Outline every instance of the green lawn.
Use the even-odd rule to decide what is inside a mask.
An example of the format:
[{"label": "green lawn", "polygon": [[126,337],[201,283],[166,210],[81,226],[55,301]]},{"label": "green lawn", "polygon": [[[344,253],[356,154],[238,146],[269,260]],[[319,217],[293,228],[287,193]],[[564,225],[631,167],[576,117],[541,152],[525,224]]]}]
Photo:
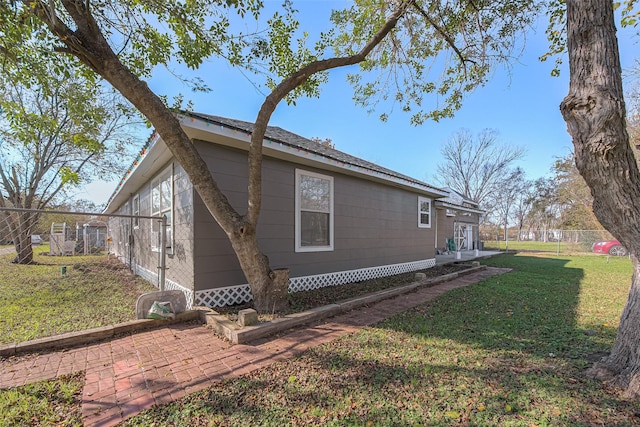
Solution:
[{"label": "green lawn", "polygon": [[[580,243],[560,242],[516,241],[508,241],[508,251],[515,251],[540,252],[547,252],[562,255],[581,255],[604,256],[592,253],[592,242],[591,240]],[[507,242],[503,241],[484,241],[484,250],[501,250],[503,251],[507,249]]]},{"label": "green lawn", "polygon": [[[126,426],[229,426],[244,425],[277,426],[295,425],[362,426],[438,426],[461,425],[486,426],[551,426],[640,425],[640,403],[622,399],[616,390],[584,377],[584,371],[598,354],[607,351],[612,344],[620,313],[626,299],[632,271],[630,259],[586,256],[560,257],[532,254],[509,254],[486,260],[487,264],[515,268],[514,272],[492,278],[477,285],[452,291],[433,302],[336,341],[310,350],[296,358],[214,386],[176,402],[146,411],[126,422]],[[4,390],[0,395],[0,415],[6,412],[6,399]],[[0,421],[0,425],[21,425],[21,418],[13,423]]]},{"label": "green lawn", "polygon": [[453,291],[432,303],[392,318],[376,326],[307,352],[296,359],[261,370],[237,380],[227,381],[172,404],[152,409],[130,420],[128,426],[175,425],[187,426],[224,425],[352,425],[356,426],[421,425],[511,425],[515,426],[604,425],[638,425],[640,420],[632,415],[640,410],[640,404],[626,401],[600,383],[585,378],[582,373],[591,363],[592,354],[610,349],[630,281],[632,263],[626,258],[609,260],[593,256],[571,257],[503,255],[487,262],[492,265],[513,267],[518,271],[491,279],[478,285]]},{"label": "green lawn", "polygon": [[[105,255],[61,257],[46,256],[49,250],[48,245],[34,246],[34,265],[18,265],[11,262],[16,253],[0,256],[0,344],[18,342],[73,331],[102,326],[135,319],[135,303],[138,296],[143,293],[155,290],[153,286],[141,279],[133,276],[122,263]],[[66,271],[62,274],[63,266]]]},{"label": "green lawn", "polygon": [[550,242],[528,241],[516,241],[516,240],[507,242],[506,241],[484,241],[484,250],[506,250],[508,245],[508,250],[544,252],[549,252],[563,254],[584,254],[591,253],[591,243]]},{"label": "green lawn", "polygon": [[6,390],[0,390],[0,426],[5,427],[40,426],[82,426],[81,417],[81,407],[82,389],[84,381],[84,373],[80,372],[73,375],[62,377],[55,381],[44,381],[22,387],[18,387]]},{"label": "green lawn", "polygon": [[[503,250],[507,249],[507,242],[508,244],[508,250],[524,250],[529,251],[552,252],[556,252],[558,249],[558,242],[548,242],[526,241],[506,241],[484,241],[484,250]],[[560,241],[560,251],[562,252],[565,247],[564,243]]]}]

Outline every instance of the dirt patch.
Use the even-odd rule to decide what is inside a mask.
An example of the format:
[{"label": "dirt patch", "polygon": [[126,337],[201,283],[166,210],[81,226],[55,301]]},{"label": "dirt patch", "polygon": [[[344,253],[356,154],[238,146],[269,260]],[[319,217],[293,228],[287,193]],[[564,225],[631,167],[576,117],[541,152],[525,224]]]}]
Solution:
[{"label": "dirt patch", "polygon": [[[419,271],[357,282],[343,285],[320,288],[314,290],[292,293],[288,295],[289,303],[289,309],[282,313],[261,314],[258,319],[262,322],[267,321],[289,314],[296,313],[348,299],[391,288],[406,285],[415,281],[415,273],[424,273],[428,279],[462,271],[471,268],[471,264],[446,264]],[[252,302],[242,304],[217,308],[216,311],[227,316],[231,320],[237,320],[237,314],[239,310],[253,308]]]}]

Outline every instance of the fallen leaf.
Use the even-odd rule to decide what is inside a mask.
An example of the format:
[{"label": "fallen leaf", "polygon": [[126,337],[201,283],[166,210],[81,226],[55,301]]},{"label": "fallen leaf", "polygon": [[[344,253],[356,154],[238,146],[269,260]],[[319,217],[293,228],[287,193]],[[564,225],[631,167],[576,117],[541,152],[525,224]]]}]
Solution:
[{"label": "fallen leaf", "polygon": [[460,415],[459,412],[455,411],[447,411],[445,414],[446,417],[449,418],[455,419],[459,418]]}]

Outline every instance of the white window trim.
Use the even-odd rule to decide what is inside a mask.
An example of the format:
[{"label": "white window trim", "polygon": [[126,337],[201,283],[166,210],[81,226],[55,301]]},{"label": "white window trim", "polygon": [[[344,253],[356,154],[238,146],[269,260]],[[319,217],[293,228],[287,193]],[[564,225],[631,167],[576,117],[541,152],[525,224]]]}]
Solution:
[{"label": "white window trim", "polygon": [[[152,216],[156,214],[153,210],[153,193],[154,183],[158,182],[161,178],[167,174],[169,174],[170,184],[170,193],[171,206],[169,210],[171,213],[171,220],[168,225],[170,228],[170,236],[167,238],[170,239],[170,246],[166,246],[166,253],[173,253],[174,237],[174,178],[173,163],[155,176],[150,182],[150,190],[149,195],[150,199],[149,208]],[[151,236],[151,252],[160,252],[160,247],[156,245],[156,241],[153,230],[154,228],[153,221],[159,221],[156,219],[151,219],[152,222],[150,230]],[[162,208],[160,212],[162,212]]]},{"label": "white window trim", "polygon": [[[295,252],[313,252],[334,251],[334,181],[333,177],[299,169],[295,169]],[[301,210],[299,182],[302,175],[328,180],[330,185],[329,228],[329,240],[330,244],[326,246],[302,246],[301,241]]]},{"label": "white window trim", "polygon": [[[119,245],[124,248],[129,247],[129,240],[131,232],[131,223],[130,219],[125,217],[121,219],[123,225],[120,234]],[[123,205],[121,213],[124,215],[131,215],[131,203],[128,201]]]},{"label": "white window trim", "polygon": [[[134,229],[139,229],[140,227],[140,196],[141,195],[137,194],[133,196],[132,201],[132,215],[136,217],[133,219],[133,223]],[[137,205],[137,209],[136,211],[136,207]]]},{"label": "white window trim", "polygon": [[[431,228],[432,218],[433,217],[432,212],[433,211],[432,206],[432,200],[429,198],[418,196],[417,211],[417,219],[418,227],[421,228]],[[429,206],[429,223],[425,224],[421,222],[421,214],[424,212],[421,210],[421,206],[423,202],[428,202]]]}]

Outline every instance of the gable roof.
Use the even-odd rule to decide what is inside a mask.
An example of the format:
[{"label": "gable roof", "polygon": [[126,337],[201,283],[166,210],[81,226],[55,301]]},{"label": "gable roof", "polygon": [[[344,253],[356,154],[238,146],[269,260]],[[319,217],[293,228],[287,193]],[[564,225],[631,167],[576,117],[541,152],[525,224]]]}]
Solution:
[{"label": "gable roof", "polygon": [[445,189],[449,192],[448,196],[444,198],[435,201],[435,206],[437,207],[453,209],[474,213],[483,214],[487,213],[484,210],[480,209],[479,204],[473,200],[465,196],[459,192],[450,188]]},{"label": "gable roof", "polygon": [[[354,175],[420,190],[434,197],[444,197],[448,195],[447,191],[405,175],[343,152],[275,126],[268,126],[263,140],[264,154],[270,153],[277,156],[279,152],[290,161],[302,164],[314,163],[313,166],[329,170],[340,170],[344,173]],[[160,137],[154,132],[117,186],[110,198],[105,212],[112,212],[128,198],[130,194],[151,177],[171,158],[169,151]],[[221,141],[209,141],[214,135],[225,136],[227,140],[232,140],[240,144],[249,142],[255,124],[249,122],[201,113],[181,112],[178,116],[184,129],[190,137],[216,143]]]},{"label": "gable roof", "polygon": [[[365,160],[351,155],[320,143],[303,137],[276,126],[268,126],[264,137],[275,142],[286,144],[292,147],[303,149],[313,154],[321,155],[326,158],[335,160],[342,163],[360,167],[376,172],[411,182],[446,194],[446,191],[411,177],[407,176]],[[253,132],[254,124],[249,122],[200,113],[184,113],[185,115],[207,121],[207,122],[222,125],[251,134]]]},{"label": "gable roof", "polygon": [[449,187],[445,188],[450,194],[445,198],[443,200],[450,203],[470,207],[477,207],[480,205],[476,201]]}]

